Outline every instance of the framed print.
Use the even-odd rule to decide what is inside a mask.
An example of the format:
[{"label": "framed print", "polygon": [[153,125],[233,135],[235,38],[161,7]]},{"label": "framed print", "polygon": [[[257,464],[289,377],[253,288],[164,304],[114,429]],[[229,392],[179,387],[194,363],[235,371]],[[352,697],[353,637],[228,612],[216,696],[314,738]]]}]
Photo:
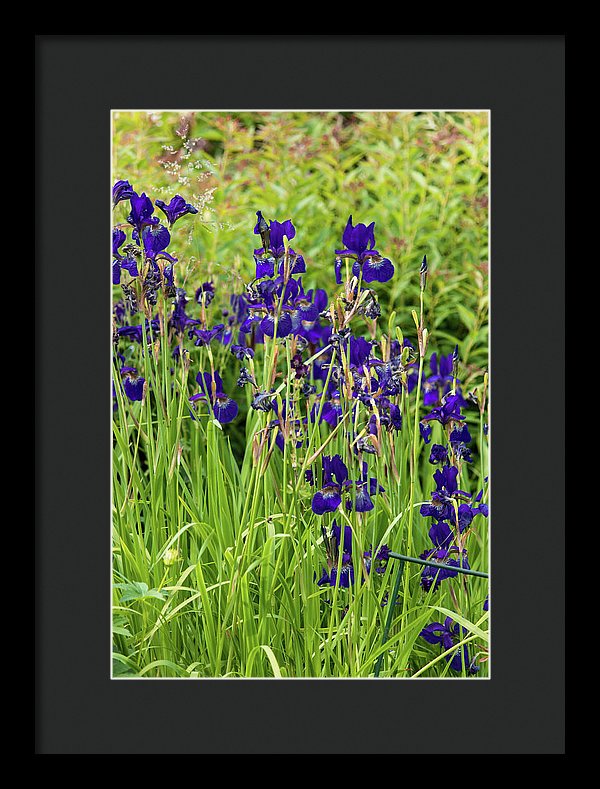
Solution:
[{"label": "framed print", "polygon": [[[534,396],[535,370],[550,369],[564,342],[562,301],[564,253],[564,37],[488,36],[37,36],[36,43],[38,221],[36,271],[40,297],[37,321],[37,752],[48,753],[560,753],[563,749],[563,572],[542,570],[563,544],[560,383],[549,398]],[[452,707],[474,718],[470,736],[431,736],[431,717],[444,718]],[[551,625],[559,641],[550,661],[539,658],[539,634]],[[368,720],[360,732],[332,725],[331,718]],[[114,728],[108,721],[142,716],[144,726]],[[144,709],[183,725],[154,727]],[[146,80],[130,81],[143,63]]]}]

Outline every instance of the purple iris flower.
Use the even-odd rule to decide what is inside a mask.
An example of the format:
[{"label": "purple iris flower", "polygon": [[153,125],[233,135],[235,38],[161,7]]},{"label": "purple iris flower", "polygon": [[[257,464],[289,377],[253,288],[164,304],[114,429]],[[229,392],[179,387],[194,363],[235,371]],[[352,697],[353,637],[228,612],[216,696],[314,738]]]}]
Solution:
[{"label": "purple iris flower", "polygon": [[350,215],[342,238],[344,249],[340,250],[336,250],[336,255],[346,257],[355,257],[362,263],[367,250],[373,250],[375,245],[374,229],[375,225],[374,221],[368,226],[362,223],[353,226],[352,215]]},{"label": "purple iris flower", "polygon": [[[327,422],[331,427],[335,427],[342,416],[342,408],[339,390],[333,390],[330,397],[323,405],[321,416],[321,421]],[[318,411],[316,404],[315,405],[314,412]]]},{"label": "purple iris flower", "polygon": [[322,458],[322,468],[323,472],[322,479],[322,488],[314,494],[311,504],[313,512],[319,515],[322,515],[327,512],[334,512],[340,505],[342,500],[341,497],[342,486],[348,481],[348,471],[340,455],[335,455],[332,457],[324,455]]},{"label": "purple iris flower", "polygon": [[374,369],[376,373],[377,388],[387,396],[399,394],[401,390],[403,369],[401,365],[397,365],[392,359],[388,362],[384,362],[376,358],[368,359],[370,369]]},{"label": "purple iris flower", "polygon": [[[343,544],[343,550],[352,553],[352,528],[348,525],[344,525]],[[332,534],[339,548],[341,546],[342,536],[341,528],[334,519],[332,526]]]},{"label": "purple iris flower", "polygon": [[[356,490],[355,503],[355,510],[358,512],[364,512],[372,510],[375,507],[371,497],[381,492],[385,492],[385,489],[379,484],[377,478],[368,478],[368,467],[367,463],[363,461],[362,466],[362,474],[361,479],[354,482],[354,486]],[[346,503],[346,508],[351,511],[353,507],[353,502],[350,498]]]},{"label": "purple iris flower", "polygon": [[425,443],[425,444],[429,444],[431,440],[432,429],[430,425],[425,425],[420,421],[419,428],[421,437]]},{"label": "purple iris flower", "polygon": [[175,195],[168,204],[161,200],[156,200],[155,205],[162,210],[167,218],[170,227],[172,227],[175,222],[186,214],[197,214],[199,210],[191,204],[186,202],[180,195]]},{"label": "purple iris flower", "polygon": [[149,321],[145,319],[143,324],[128,325],[126,324],[117,328],[117,334],[119,338],[127,338],[142,344],[144,337],[144,327],[146,330],[146,340],[151,343],[153,337],[155,338],[160,329],[160,325],[157,317]]},{"label": "purple iris flower", "polygon": [[[225,346],[229,346],[232,342],[236,334],[235,317],[231,315],[227,317],[227,323],[223,333],[219,339],[221,343]],[[225,316],[227,311],[222,311]]]},{"label": "purple iris flower", "polygon": [[[133,279],[139,275],[136,259],[132,257],[126,257],[128,258],[114,259],[112,265],[112,283],[117,286],[121,281],[121,270],[126,270]],[[130,302],[129,306],[132,313],[136,312],[137,308]],[[125,292],[126,285],[122,285],[123,288]]]},{"label": "purple iris flower", "polygon": [[[449,650],[459,641],[465,636],[465,631],[448,616],[444,623],[434,622],[423,629],[420,634],[428,643],[441,645],[443,651]],[[475,664],[470,662],[466,643],[460,648],[446,657],[446,661],[450,663],[450,668],[456,671],[461,671],[463,664],[463,657],[465,668],[472,674],[476,673],[479,669]]]},{"label": "purple iris flower", "polygon": [[[368,490],[368,482],[365,478],[355,482],[356,493],[355,504],[355,508],[356,512],[366,512],[374,509],[374,504]],[[346,501],[346,508],[351,511],[353,507],[353,502],[351,498]]]},{"label": "purple iris flower", "polygon": [[144,226],[153,225],[160,223],[158,217],[152,216],[154,209],[152,202],[148,196],[144,193],[138,195],[134,192],[130,199],[131,211],[127,218],[127,222],[133,226],[137,231],[138,235],[142,233]]},{"label": "purple iris flower", "polygon": [[[284,252],[283,237],[293,238],[296,231],[290,219],[280,223],[274,220],[268,225],[260,211],[256,213],[258,220],[254,229],[255,234],[260,235],[264,247],[255,250],[256,269],[256,279],[247,286],[243,299],[244,307],[229,324],[238,323],[240,333],[252,335],[248,344],[253,348],[267,337],[283,338],[291,334],[303,339],[305,346],[310,343],[316,347],[325,342],[332,328],[320,326],[321,311],[327,306],[327,294],[322,290],[305,292],[301,280],[289,275],[305,272],[305,265],[302,257],[289,248],[290,266],[288,271],[284,273]],[[233,331],[228,332],[228,342],[233,340]]]},{"label": "purple iris flower", "polygon": [[[288,312],[281,312],[277,321],[276,336],[280,338],[288,336],[293,331],[293,324],[291,316]],[[265,336],[272,338],[275,333],[275,315],[269,314],[260,320],[260,329]]]},{"label": "purple iris flower", "polygon": [[[348,588],[354,583],[354,568],[351,560],[351,556],[348,552],[344,551],[339,574],[339,587]],[[336,563],[328,570],[323,568],[321,577],[317,582],[318,586],[328,585],[334,587],[338,581],[338,568]]]},{"label": "purple iris flower", "polygon": [[433,420],[437,420],[444,426],[451,422],[463,422],[465,421],[460,412],[460,396],[456,394],[452,395],[444,395],[441,406],[433,408],[430,414],[422,417],[421,421],[424,422]]},{"label": "purple iris flower", "polygon": [[313,302],[318,308],[320,313],[327,309],[328,301],[328,297],[327,292],[323,289],[318,288],[313,291],[312,288],[308,293],[308,297],[312,298]]},{"label": "purple iris flower", "polygon": [[119,370],[123,379],[123,386],[126,394],[130,401],[142,401],[144,394],[144,389],[145,379],[141,376],[138,375],[137,369],[133,367],[124,366]]},{"label": "purple iris flower", "polygon": [[[458,489],[457,479],[458,469],[454,466],[444,466],[435,472],[434,477],[436,484],[436,490],[431,493],[431,504],[423,504],[420,508],[420,514],[424,517],[432,517],[438,521],[445,521],[449,520],[456,525],[456,515],[454,505],[461,499],[470,499],[471,495]],[[462,523],[463,531],[473,518],[471,508],[466,505],[458,506],[459,514],[459,527]]]},{"label": "purple iris flower", "polygon": [[387,426],[389,430],[393,430],[400,431],[402,428],[402,418],[401,411],[399,406],[392,403],[390,403],[388,407],[389,423]]},{"label": "purple iris flower", "polygon": [[121,201],[131,199],[135,194],[135,193],[128,180],[118,180],[114,185],[112,189],[113,208]]},{"label": "purple iris flower", "polygon": [[382,544],[376,555],[376,560],[383,561],[389,561],[390,550],[387,544]]},{"label": "purple iris flower", "polygon": [[[294,250],[290,248],[289,253],[290,257],[289,272],[290,275],[298,275],[306,272],[306,264],[302,255],[298,255]],[[280,259],[278,270],[279,276],[284,277],[284,263],[283,259]]]},{"label": "purple iris flower", "polygon": [[430,362],[431,375],[428,379],[432,384],[439,387],[444,386],[448,383],[452,383],[453,378],[452,374],[453,370],[453,354],[451,353],[445,356],[441,355],[438,362],[437,352],[431,353]]},{"label": "purple iris flower", "polygon": [[240,361],[247,359],[254,359],[254,350],[246,346],[239,345],[233,344],[230,348],[230,352]]},{"label": "purple iris flower", "polygon": [[368,363],[373,344],[362,337],[349,336],[347,348],[349,345],[350,367],[354,369],[361,370]]},{"label": "purple iris flower", "polygon": [[252,285],[252,292],[248,294],[249,302],[249,306],[252,308],[273,308],[274,304],[274,295],[278,289],[277,282],[270,280],[265,280]]},{"label": "purple iris flower", "polygon": [[245,359],[254,359],[254,353],[253,349],[246,346],[238,345],[233,344],[230,348],[230,352],[240,361],[242,361]]},{"label": "purple iris flower", "polygon": [[[271,220],[269,228],[269,236],[267,249],[276,259],[282,257],[286,251],[283,242],[284,235],[287,236],[288,241],[295,237],[296,230],[290,218],[281,223],[275,220]],[[254,229],[254,234],[260,234],[261,219],[264,223],[261,212],[256,212],[259,219]],[[265,252],[264,245],[263,248],[255,249],[255,255],[260,255]],[[289,253],[292,254],[292,249]]]},{"label": "purple iris flower", "polygon": [[472,462],[471,450],[467,445],[471,440],[471,436],[465,423],[462,427],[455,427],[452,431],[449,438],[450,443],[453,452],[456,457],[469,463]]},{"label": "purple iris flower", "polygon": [[431,449],[429,460],[430,464],[443,464],[447,463],[448,459],[448,451],[447,447],[439,444],[434,444]]},{"label": "purple iris flower", "polygon": [[132,257],[128,257],[121,260],[120,265],[121,269],[126,270],[130,275],[133,278],[137,277],[139,273],[137,266],[137,261]]},{"label": "purple iris flower", "polygon": [[295,279],[291,277],[286,281],[285,281],[283,276],[279,275],[273,282],[275,286],[276,290],[274,291],[285,305],[290,309],[293,307],[294,303],[297,298],[306,298],[302,285],[301,278]]},{"label": "purple iris flower", "polygon": [[466,424],[460,427],[455,427],[452,431],[449,439],[451,444],[459,444],[461,443],[466,444],[471,442],[472,438],[469,432],[468,428]]},{"label": "purple iris flower", "polygon": [[445,503],[453,498],[463,497],[471,498],[471,495],[458,489],[458,484],[457,480],[458,474],[458,467],[446,465],[436,471],[433,476],[436,483],[436,490],[432,494],[432,499]]},{"label": "purple iris flower", "polygon": [[214,416],[220,423],[224,424],[232,421],[237,416],[239,408],[237,402],[230,397],[224,392],[222,379],[216,370],[213,377],[209,372],[200,373],[196,376],[196,380],[200,386],[201,392],[190,397],[189,400],[193,403],[200,399],[207,399],[210,403]]},{"label": "purple iris flower", "polygon": [[[278,309],[275,300],[275,294],[279,295],[280,301],[279,317],[277,319],[277,327],[276,336],[280,338],[287,336],[293,331],[293,321],[290,313],[293,308],[285,304],[288,293],[297,293],[298,284],[294,280],[290,280],[283,293],[283,281],[280,277],[274,281],[268,280],[253,287],[254,292],[251,298],[247,316],[239,328],[242,333],[248,333],[255,329],[254,338],[256,342],[263,341],[263,336],[273,337],[275,333],[276,316]],[[258,327],[253,326],[258,322]]]},{"label": "purple iris flower", "polygon": [[[307,331],[296,331],[296,337],[301,336],[314,346],[323,348],[329,344],[329,340],[332,333],[332,324],[322,325],[320,320],[315,323],[313,328]],[[317,376],[322,369],[319,365],[326,361],[325,357],[330,358],[331,352],[328,352],[324,357],[316,360],[313,364],[313,371]]]},{"label": "purple iris flower", "polygon": [[[283,237],[287,237],[288,241],[295,237],[296,231],[290,218],[281,223],[273,219],[268,226],[261,212],[257,210],[257,222],[254,228],[254,233],[261,236],[263,247],[254,250],[254,255],[256,266],[256,280],[265,277],[274,277],[276,265],[278,274],[282,276],[284,272],[284,264],[283,259],[285,252]],[[289,252],[290,267],[289,274],[292,275],[302,273],[307,270],[303,256],[299,255],[290,247]]]},{"label": "purple iris flower", "polygon": [[256,266],[255,273],[255,279],[261,279],[265,277],[273,277],[275,270],[275,259],[272,257],[262,258],[256,255],[254,257]]},{"label": "purple iris flower", "polygon": [[[362,269],[362,279],[367,283],[375,281],[382,282],[390,281],[394,273],[394,267],[390,260],[382,257],[375,248],[374,221],[368,226],[361,223],[354,226],[350,214],[342,239],[344,249],[335,251],[337,256],[354,258],[353,274],[358,275]],[[336,259],[336,280],[341,279],[338,264]]]},{"label": "purple iris flower", "polygon": [[[439,508],[431,506],[429,509],[429,516],[435,518],[441,515],[450,520],[450,524],[445,520],[435,520],[430,528],[428,533],[431,541],[437,548],[447,548],[455,540],[456,514],[453,508]],[[463,533],[473,520],[474,514],[472,509],[466,504],[461,504],[458,508],[458,527],[459,533]],[[424,515],[428,505],[421,506],[421,515]]]},{"label": "purple iris flower", "polygon": [[292,221],[289,219],[281,223],[275,220],[270,221],[270,248],[275,257],[279,257],[283,255],[285,251],[283,240],[285,235],[289,241],[295,236],[296,231]]},{"label": "purple iris flower", "polygon": [[117,335],[120,339],[125,337],[141,344],[143,341],[143,328],[141,324],[136,324],[134,325],[124,325],[117,328]]},{"label": "purple iris flower", "polygon": [[[450,569],[450,567],[461,567],[466,569],[470,569],[466,550],[460,550],[457,546],[452,546],[447,549],[439,548],[426,551],[420,555],[421,559],[437,562],[447,566],[437,568],[429,566],[424,566],[421,577],[420,584],[427,592],[435,582],[434,591],[437,591],[442,581],[458,575],[458,571]],[[458,559],[453,557],[458,555]]]},{"label": "purple iris flower", "polygon": [[[298,287],[298,293],[290,300],[294,310],[291,315],[294,330],[308,330],[312,328],[319,317],[320,313],[327,303],[327,297],[324,291],[317,291],[318,296],[313,303],[313,290],[305,293],[300,280]],[[324,295],[324,304],[322,303]]]},{"label": "purple iris flower", "polygon": [[[176,263],[176,259],[164,252],[170,242],[171,238],[170,234],[167,228],[157,223],[150,225],[146,225],[142,231],[142,241],[146,258],[153,260],[161,253],[166,257]],[[135,240],[139,243],[139,235],[135,230],[132,235]]]},{"label": "purple iris flower", "polygon": [[189,331],[188,335],[190,339],[196,338],[194,343],[196,346],[203,347],[208,346],[212,340],[223,332],[225,327],[224,324],[219,324],[211,329],[205,329],[195,328]]}]

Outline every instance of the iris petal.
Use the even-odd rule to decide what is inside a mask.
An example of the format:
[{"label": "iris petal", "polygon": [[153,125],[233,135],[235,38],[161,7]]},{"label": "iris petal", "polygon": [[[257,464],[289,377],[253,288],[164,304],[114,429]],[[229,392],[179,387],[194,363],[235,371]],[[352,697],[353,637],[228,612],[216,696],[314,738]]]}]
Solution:
[{"label": "iris petal", "polygon": [[237,416],[239,409],[237,402],[231,398],[225,395],[220,395],[216,397],[213,409],[215,417],[219,422],[224,424],[232,421]]},{"label": "iris petal", "polygon": [[381,282],[387,282],[394,276],[394,267],[390,260],[386,258],[380,259],[373,258],[365,261],[362,271],[364,282],[369,283],[374,281]]},{"label": "iris petal", "polygon": [[341,497],[338,488],[326,488],[321,491],[318,491],[313,497],[311,505],[313,511],[317,514],[321,515],[327,512],[335,512],[341,503]]}]

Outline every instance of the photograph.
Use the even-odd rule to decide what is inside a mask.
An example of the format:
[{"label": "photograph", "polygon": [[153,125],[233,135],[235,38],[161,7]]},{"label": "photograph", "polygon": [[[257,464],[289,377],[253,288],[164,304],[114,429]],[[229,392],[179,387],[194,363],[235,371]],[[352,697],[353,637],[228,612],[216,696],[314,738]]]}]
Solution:
[{"label": "photograph", "polygon": [[492,678],[490,568],[494,556],[491,524],[492,378],[490,374],[491,136],[494,112],[483,109],[111,109],[111,226],[105,228],[112,255],[105,337],[112,379],[106,381],[106,410],[111,416],[111,523],[106,525],[111,561],[105,593],[112,624],[112,679],[399,679],[487,680]]}]

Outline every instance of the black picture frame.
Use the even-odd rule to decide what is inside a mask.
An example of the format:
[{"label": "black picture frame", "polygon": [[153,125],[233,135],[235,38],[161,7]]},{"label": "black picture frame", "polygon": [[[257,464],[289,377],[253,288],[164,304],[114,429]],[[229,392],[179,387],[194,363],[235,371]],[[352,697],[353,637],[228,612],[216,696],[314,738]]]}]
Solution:
[{"label": "black picture frame", "polygon": [[[564,327],[565,36],[51,36],[35,36],[36,145],[35,340],[36,521],[35,753],[41,754],[562,754],[565,748],[564,547]],[[383,680],[259,680],[122,681],[110,679],[110,624],[107,598],[110,581],[110,348],[107,341],[107,196],[110,186],[110,110],[122,108],[285,109],[491,109],[491,339],[493,518],[493,676],[489,681]]]}]

